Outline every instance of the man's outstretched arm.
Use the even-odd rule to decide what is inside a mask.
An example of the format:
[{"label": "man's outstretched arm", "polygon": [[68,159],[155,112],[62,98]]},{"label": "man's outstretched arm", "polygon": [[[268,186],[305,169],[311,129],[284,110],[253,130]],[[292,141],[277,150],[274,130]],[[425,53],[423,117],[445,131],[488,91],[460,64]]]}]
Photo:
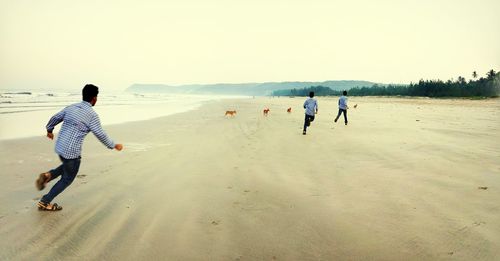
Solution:
[{"label": "man's outstretched arm", "polygon": [[46,127],[47,132],[46,136],[50,139],[53,139],[53,131],[56,125],[63,121],[65,113],[65,112],[64,108],[63,110],[59,112],[53,116],[51,118],[47,124]]},{"label": "man's outstretched arm", "polygon": [[119,151],[120,151],[124,148],[122,144],[115,144],[108,136],[104,131],[101,126],[100,120],[98,116],[96,114],[91,121],[89,127],[92,132],[104,145],[110,149],[115,149]]}]

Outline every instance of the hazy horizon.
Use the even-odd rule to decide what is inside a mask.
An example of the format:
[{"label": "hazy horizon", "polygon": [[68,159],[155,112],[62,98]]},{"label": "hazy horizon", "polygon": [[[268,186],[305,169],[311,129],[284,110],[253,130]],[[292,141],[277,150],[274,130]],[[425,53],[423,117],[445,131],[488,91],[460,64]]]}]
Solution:
[{"label": "hazy horizon", "polygon": [[437,79],[446,80],[460,76],[470,79],[474,70],[482,77],[491,69],[500,70],[500,18],[497,14],[500,9],[500,2],[491,0],[469,1],[398,1],[394,0],[374,1],[307,1],[303,0],[281,1],[254,1],[248,2],[223,0],[205,1],[194,0],[180,1],[100,1],[70,2],[60,0],[48,1],[0,1],[0,89],[55,89],[69,90],[78,89],[86,83],[93,83],[110,90],[123,90],[135,83],[176,85],[197,84],[306,81],[319,82],[331,80],[355,80],[385,83],[407,84],[422,79]]}]

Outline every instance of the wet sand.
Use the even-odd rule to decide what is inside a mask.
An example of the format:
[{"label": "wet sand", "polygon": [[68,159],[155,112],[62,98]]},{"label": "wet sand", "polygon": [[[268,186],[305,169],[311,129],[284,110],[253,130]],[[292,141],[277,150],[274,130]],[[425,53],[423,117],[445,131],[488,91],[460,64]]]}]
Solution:
[{"label": "wet sand", "polygon": [[[319,111],[306,136],[302,135],[304,98],[266,98],[212,101],[196,110],[157,119],[104,127],[111,137],[126,146],[123,152],[107,150],[90,134],[85,141],[79,175],[70,187],[55,199],[65,209],[56,213],[38,211],[34,204],[50,187],[39,193],[33,185],[37,175],[59,165],[58,158],[53,151],[54,143],[43,136],[0,142],[0,167],[3,187],[0,191],[0,260],[104,259],[109,260],[426,260],[496,260],[500,255],[500,104],[500,99],[480,100],[452,100],[350,97],[350,104],[359,106],[348,110],[349,125],[332,121],[337,111],[337,99],[319,97]],[[235,117],[224,116],[225,110],[237,110]],[[261,115],[264,107],[271,108],[268,117]],[[292,106],[292,114],[285,113]]]}]

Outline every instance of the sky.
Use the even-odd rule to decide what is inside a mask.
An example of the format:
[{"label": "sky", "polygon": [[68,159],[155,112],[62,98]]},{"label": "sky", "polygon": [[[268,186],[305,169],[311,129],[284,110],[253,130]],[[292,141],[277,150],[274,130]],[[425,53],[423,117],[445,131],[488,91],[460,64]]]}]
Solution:
[{"label": "sky", "polygon": [[188,0],[140,1],[118,0],[97,1],[45,0],[0,0],[0,89],[28,90],[33,89],[80,89],[85,83],[93,83],[103,88],[122,90],[134,83],[192,84],[297,81],[364,80],[382,83],[409,83],[424,79],[455,79],[460,75],[470,80],[473,70],[481,76],[491,69],[500,71],[500,0],[353,0],[349,1],[327,0]]}]

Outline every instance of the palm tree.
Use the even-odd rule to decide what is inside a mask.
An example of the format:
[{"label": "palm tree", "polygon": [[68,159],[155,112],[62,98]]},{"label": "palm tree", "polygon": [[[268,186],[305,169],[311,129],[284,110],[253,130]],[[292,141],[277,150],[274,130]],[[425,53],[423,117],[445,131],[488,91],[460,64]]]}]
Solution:
[{"label": "palm tree", "polygon": [[473,71],[472,76],[474,79],[477,78],[477,72],[475,71]]},{"label": "palm tree", "polygon": [[459,76],[457,82],[461,84],[465,84],[465,78],[461,76]]},{"label": "palm tree", "polygon": [[489,79],[493,79],[495,77],[496,73],[493,69],[491,70],[487,73],[488,80]]}]

